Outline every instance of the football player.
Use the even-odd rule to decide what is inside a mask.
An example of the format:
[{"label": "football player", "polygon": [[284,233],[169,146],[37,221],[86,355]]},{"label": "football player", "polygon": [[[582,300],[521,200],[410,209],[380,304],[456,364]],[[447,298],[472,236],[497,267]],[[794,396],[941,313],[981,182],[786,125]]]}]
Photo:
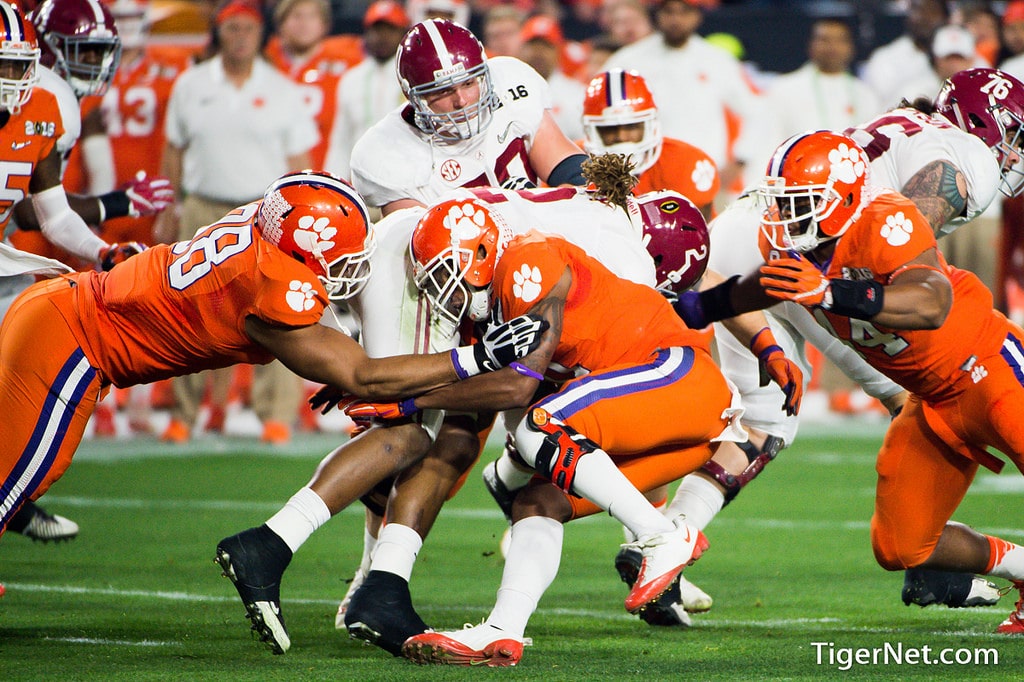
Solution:
[{"label": "football player", "polygon": [[[131,243],[110,245],[91,231],[80,215],[96,215],[100,202],[95,198],[84,202],[70,201],[61,183],[63,144],[77,137],[78,113],[71,117],[60,107],[63,99],[38,83],[49,71],[40,65],[40,51],[33,25],[10,5],[4,3],[0,50],[4,71],[0,94],[0,112],[3,122],[0,132],[0,158],[7,166],[6,194],[0,204],[0,231],[6,230],[16,212],[21,226],[23,215],[31,214],[31,221],[44,237],[75,257],[106,267],[137,252],[139,247]],[[0,318],[5,314],[15,296],[34,281],[36,274],[53,274],[70,269],[49,258],[38,258],[4,243],[0,249]],[[8,524],[12,530],[42,541],[73,539],[79,531],[77,524],[61,516],[48,513],[31,502]],[[63,89],[69,87],[55,76]],[[72,133],[64,127],[71,124]]]},{"label": "football player", "polygon": [[[420,663],[515,665],[521,656],[526,623],[559,568],[563,523],[604,509],[630,529],[643,556],[640,574],[626,600],[626,609],[635,613],[654,601],[676,580],[680,570],[707,548],[706,540],[680,518],[666,519],[641,493],[692,472],[710,457],[719,441],[746,439],[734,424],[742,411],[709,354],[710,335],[671,321],[665,314],[672,307],[657,290],[616,277],[596,259],[560,237],[529,230],[514,239],[501,216],[481,201],[454,200],[433,206],[420,220],[411,241],[416,281],[435,309],[459,319],[479,319],[493,312],[499,317],[529,310],[551,323],[538,350],[521,360],[528,370],[501,386],[490,382],[471,382],[460,392],[466,407],[526,410],[519,423],[510,425],[516,453],[538,476],[514,497],[511,538],[497,604],[482,625],[455,632],[429,632],[413,636],[403,646],[403,654]],[[684,198],[665,192],[633,204],[654,223],[680,211]],[[424,394],[405,404],[404,412],[437,406],[444,392]],[[658,420],[655,405],[672,403],[688,415],[687,420]],[[564,381],[539,401],[534,395],[549,370]],[[771,344],[770,331],[763,327],[755,344]],[[624,424],[623,413],[641,423]]]},{"label": "football player", "polygon": [[[964,71],[949,79],[933,103],[922,101],[887,112],[846,132],[867,151],[873,183],[900,191],[920,209],[936,237],[953,232],[983,212],[999,192],[1009,197],[1020,193],[1023,177],[1016,163],[1021,123],[1024,119],[1024,84],[999,70],[981,68]],[[757,448],[744,453],[726,443],[702,472],[686,478],[669,509],[686,514],[696,526],[703,528],[797,434],[797,419],[778,413],[778,393],[771,385],[761,387],[751,377],[757,375],[744,346],[720,328],[716,338],[723,371],[740,387],[746,409],[744,421]],[[820,328],[800,305],[785,303],[765,312],[786,355],[800,361],[806,378],[812,376],[801,347],[807,339],[893,412],[904,400],[900,387],[845,351],[843,345]],[[712,224],[711,268],[728,276],[745,274],[762,262],[754,244],[763,211],[755,197],[749,194],[730,205]],[[926,606],[937,602],[956,607],[993,605],[1000,599],[996,586],[981,577],[910,568],[905,574],[902,601]],[[709,609],[712,600],[701,591],[693,591],[689,600],[683,580],[683,603],[691,612]]]},{"label": "football player", "polygon": [[[0,438],[8,445],[0,459],[0,534],[25,500],[39,498],[67,469],[97,399],[113,385],[122,387],[241,362],[266,363],[277,357],[299,375],[358,395],[377,396],[412,394],[508,364],[534,348],[546,323],[529,317],[490,329],[480,344],[439,354],[371,360],[351,337],[318,323],[329,301],[351,297],[367,281],[374,240],[365,205],[350,185],[328,174],[307,171],[283,176],[269,187],[263,199],[237,208],[217,222],[198,231],[193,240],[151,248],[105,272],[93,271],[66,275],[34,284],[16,300],[0,328],[0,402],[5,417],[0,424]],[[251,574],[231,543],[218,547],[217,559],[235,584],[254,620],[269,606],[259,576]],[[384,464],[374,459],[349,478],[354,500],[363,492],[357,486],[374,483],[370,469]]]},{"label": "football player", "polygon": [[706,219],[711,220],[714,200],[720,185],[717,166],[708,154],[697,147],[681,140],[663,137],[658,110],[644,78],[636,70],[610,69],[595,76],[588,85],[583,107],[584,149],[592,154],[619,153],[629,156],[635,165],[633,172],[638,181],[633,191],[637,195],[661,189],[669,189],[680,193],[697,205]]},{"label": "football player", "polygon": [[[949,521],[980,465],[998,471],[1003,463],[985,449],[992,446],[1021,468],[1024,457],[1024,435],[1015,416],[1024,395],[1021,346],[1024,332],[992,308],[992,295],[975,275],[948,266],[936,247],[934,226],[912,201],[888,189],[865,184],[872,156],[849,136],[821,131],[794,136],[778,148],[756,193],[764,208],[759,246],[764,265],[702,293],[681,297],[675,308],[692,327],[783,301],[805,307],[828,333],[857,349],[874,368],[911,393],[890,426],[878,457],[879,478],[871,541],[878,563],[890,570],[916,568],[1004,577],[1024,589],[1024,548]],[[1017,82],[984,98],[983,120],[998,128],[991,144],[1008,191],[1013,191],[1013,170],[1020,162],[1020,118],[1012,93]],[[1024,596],[999,632],[1024,634]],[[965,215],[968,204],[961,183],[945,197],[958,207],[946,217]],[[929,177],[939,184],[947,175],[941,162]],[[940,107],[963,81],[956,81],[938,99]],[[993,92],[1001,81],[984,80],[981,87]]]}]

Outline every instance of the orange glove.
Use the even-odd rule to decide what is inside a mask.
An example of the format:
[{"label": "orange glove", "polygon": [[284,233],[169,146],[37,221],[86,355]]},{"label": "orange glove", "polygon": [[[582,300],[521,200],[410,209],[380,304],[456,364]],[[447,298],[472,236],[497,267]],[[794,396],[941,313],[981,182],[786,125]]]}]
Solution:
[{"label": "orange glove", "polygon": [[762,377],[761,386],[766,385],[769,379],[779,385],[785,396],[783,408],[788,416],[797,415],[802,400],[803,390],[803,375],[798,365],[786,357],[769,327],[764,327],[751,340],[750,347],[753,353],[758,357]]},{"label": "orange glove", "polygon": [[373,419],[390,420],[399,419],[416,413],[418,409],[414,403],[415,398],[409,398],[400,402],[378,403],[356,400],[344,407],[344,413],[354,420],[365,419]]},{"label": "orange glove", "polygon": [[784,257],[770,260],[760,268],[761,275],[759,282],[767,294],[778,299],[793,301],[804,306],[820,306],[829,307],[831,303],[830,282],[814,265],[804,258]]}]

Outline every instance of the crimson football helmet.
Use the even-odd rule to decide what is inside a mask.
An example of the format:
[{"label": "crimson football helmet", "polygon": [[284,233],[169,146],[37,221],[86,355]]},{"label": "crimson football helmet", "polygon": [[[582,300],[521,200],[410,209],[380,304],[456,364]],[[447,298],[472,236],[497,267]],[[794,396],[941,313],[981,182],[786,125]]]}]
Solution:
[{"label": "crimson football helmet", "polygon": [[466,316],[475,321],[485,320],[491,309],[491,288],[497,263],[512,237],[512,232],[500,215],[490,210],[487,205],[477,199],[454,199],[435,204],[421,217],[413,232],[410,247],[414,263],[414,281],[431,303],[431,315],[457,327]]},{"label": "crimson football helmet", "polygon": [[77,97],[103,94],[114,76],[120,59],[121,44],[111,10],[98,0],[43,0],[29,16],[39,37],[42,64],[51,68],[69,84]]},{"label": "crimson football helmet", "polygon": [[256,222],[258,230],[263,238],[311,269],[324,285],[331,300],[345,300],[357,294],[365,285],[370,275],[370,259],[376,245],[366,206],[357,191],[345,181],[328,173],[306,170],[285,175],[272,183],[265,193]]},{"label": "crimson football helmet", "polygon": [[145,47],[148,40],[151,20],[150,15],[150,0],[114,0],[108,4],[114,18],[117,32],[124,49],[141,49]]},{"label": "crimson football helmet", "polygon": [[[444,141],[467,139],[485,130],[500,102],[494,90],[482,43],[467,29],[453,21],[430,19],[414,25],[406,34],[397,52],[397,74],[404,94],[412,105],[417,127]],[[435,112],[429,103],[437,94],[475,80],[479,90],[479,99],[463,108],[448,112]]]},{"label": "crimson football helmet", "polygon": [[993,68],[973,68],[959,72],[946,80],[934,102],[936,112],[961,129],[978,137],[990,147],[1000,164],[1001,181],[999,190],[1006,196],[1016,196],[1024,187],[1024,165],[1021,161],[1024,123],[1024,83],[1008,73]]},{"label": "crimson football helmet", "polygon": [[644,243],[656,266],[656,288],[668,297],[674,298],[697,283],[706,270],[710,248],[710,242],[707,224],[699,209],[687,198],[675,191],[661,190],[644,194],[636,198],[641,218]]},{"label": "crimson football helmet", "polygon": [[782,143],[775,151],[769,163],[767,175],[756,191],[765,203],[761,229],[772,247],[781,251],[809,252],[824,242],[840,237],[860,215],[865,201],[865,186],[869,161],[865,152],[847,135],[826,131],[799,133]]},{"label": "crimson football helmet", "polygon": [[0,77],[0,110],[11,112],[16,111],[29,100],[32,89],[39,79],[37,66],[39,62],[40,54],[34,30],[30,22],[25,19],[15,5],[0,1],[0,17],[3,21],[0,31],[0,61],[16,66],[15,71],[21,74],[18,78]]},{"label": "crimson football helmet", "polygon": [[[583,106],[584,148],[590,154],[617,153],[630,156],[635,166],[633,174],[638,176],[656,163],[661,153],[663,142],[658,113],[653,97],[643,77],[635,71],[615,68],[604,72],[594,77],[588,86]],[[602,127],[642,126],[642,136],[638,142],[619,142],[605,144],[601,136]]]}]

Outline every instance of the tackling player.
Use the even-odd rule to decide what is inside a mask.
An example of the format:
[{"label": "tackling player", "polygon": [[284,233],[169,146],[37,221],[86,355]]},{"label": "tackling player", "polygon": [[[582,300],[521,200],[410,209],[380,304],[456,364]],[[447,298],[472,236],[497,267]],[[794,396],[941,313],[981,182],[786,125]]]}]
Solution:
[{"label": "tackling player", "polygon": [[[675,308],[692,327],[785,301],[805,307],[828,333],[859,350],[870,365],[912,393],[890,426],[877,459],[878,482],[871,537],[877,561],[888,570],[919,568],[990,575],[1013,580],[1016,588],[1024,590],[1024,548],[949,521],[981,464],[997,472],[1004,464],[985,449],[997,448],[1020,468],[1024,465],[1024,436],[1016,416],[1024,399],[1022,339],[1024,332],[992,308],[992,295],[974,274],[948,266],[937,249],[932,226],[913,202],[893,191],[865,184],[870,155],[846,135],[817,131],[793,136],[777,149],[756,195],[765,203],[759,246],[765,263],[755,271],[707,291],[682,297]],[[1011,113],[1000,124],[1002,142],[995,145],[1005,170],[1020,163],[1019,118]],[[1024,633],[1024,594],[1016,609],[998,630],[1010,634]],[[989,111],[1003,118],[994,104]]]},{"label": "tackling player", "polygon": [[[308,171],[283,176],[269,187],[263,199],[238,208],[198,232],[191,241],[156,246],[106,272],[74,273],[35,284],[16,300],[0,328],[0,440],[8,445],[0,457],[0,534],[25,500],[39,498],[68,468],[97,400],[113,385],[123,387],[240,362],[267,363],[276,357],[301,376],[359,395],[395,396],[426,390],[484,371],[496,370],[532,350],[547,324],[527,317],[490,329],[480,344],[442,354],[372,359],[348,336],[318,323],[329,300],[348,298],[366,283],[374,241],[365,206],[355,190],[335,176]],[[256,620],[270,606],[230,544],[221,546],[217,557]],[[373,479],[352,476],[350,486],[371,485]]]}]

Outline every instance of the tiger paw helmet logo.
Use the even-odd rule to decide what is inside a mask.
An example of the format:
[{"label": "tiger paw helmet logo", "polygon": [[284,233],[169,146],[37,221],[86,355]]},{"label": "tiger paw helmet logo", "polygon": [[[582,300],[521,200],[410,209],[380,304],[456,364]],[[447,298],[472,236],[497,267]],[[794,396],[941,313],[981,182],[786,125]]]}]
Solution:
[{"label": "tiger paw helmet logo", "polygon": [[450,230],[453,243],[458,241],[478,239],[486,223],[487,214],[471,203],[452,204],[443,222],[444,226]]},{"label": "tiger paw helmet logo", "polygon": [[909,242],[914,228],[913,223],[901,210],[894,214],[887,216],[884,223],[881,228],[880,233],[882,237],[886,239],[887,243],[892,246],[901,246]]},{"label": "tiger paw helmet logo", "polygon": [[299,218],[297,228],[293,233],[294,242],[299,248],[312,254],[319,256],[325,251],[330,249],[336,244],[333,240],[338,231],[335,227],[329,225],[331,219],[323,216],[316,218],[311,215],[306,215]]},{"label": "tiger paw helmet logo", "polygon": [[298,280],[292,280],[289,284],[289,290],[285,295],[285,300],[288,306],[296,312],[306,312],[313,308],[316,304],[316,291],[312,283]]},{"label": "tiger paw helmet logo", "polygon": [[830,165],[830,177],[844,183],[853,183],[865,174],[867,167],[866,159],[859,148],[850,146],[841,142],[837,147],[829,151],[828,158]]},{"label": "tiger paw helmet logo", "polygon": [[530,266],[524,263],[519,270],[513,272],[513,292],[516,297],[526,303],[532,302],[538,298],[541,292],[541,287],[542,277],[539,268]]}]

